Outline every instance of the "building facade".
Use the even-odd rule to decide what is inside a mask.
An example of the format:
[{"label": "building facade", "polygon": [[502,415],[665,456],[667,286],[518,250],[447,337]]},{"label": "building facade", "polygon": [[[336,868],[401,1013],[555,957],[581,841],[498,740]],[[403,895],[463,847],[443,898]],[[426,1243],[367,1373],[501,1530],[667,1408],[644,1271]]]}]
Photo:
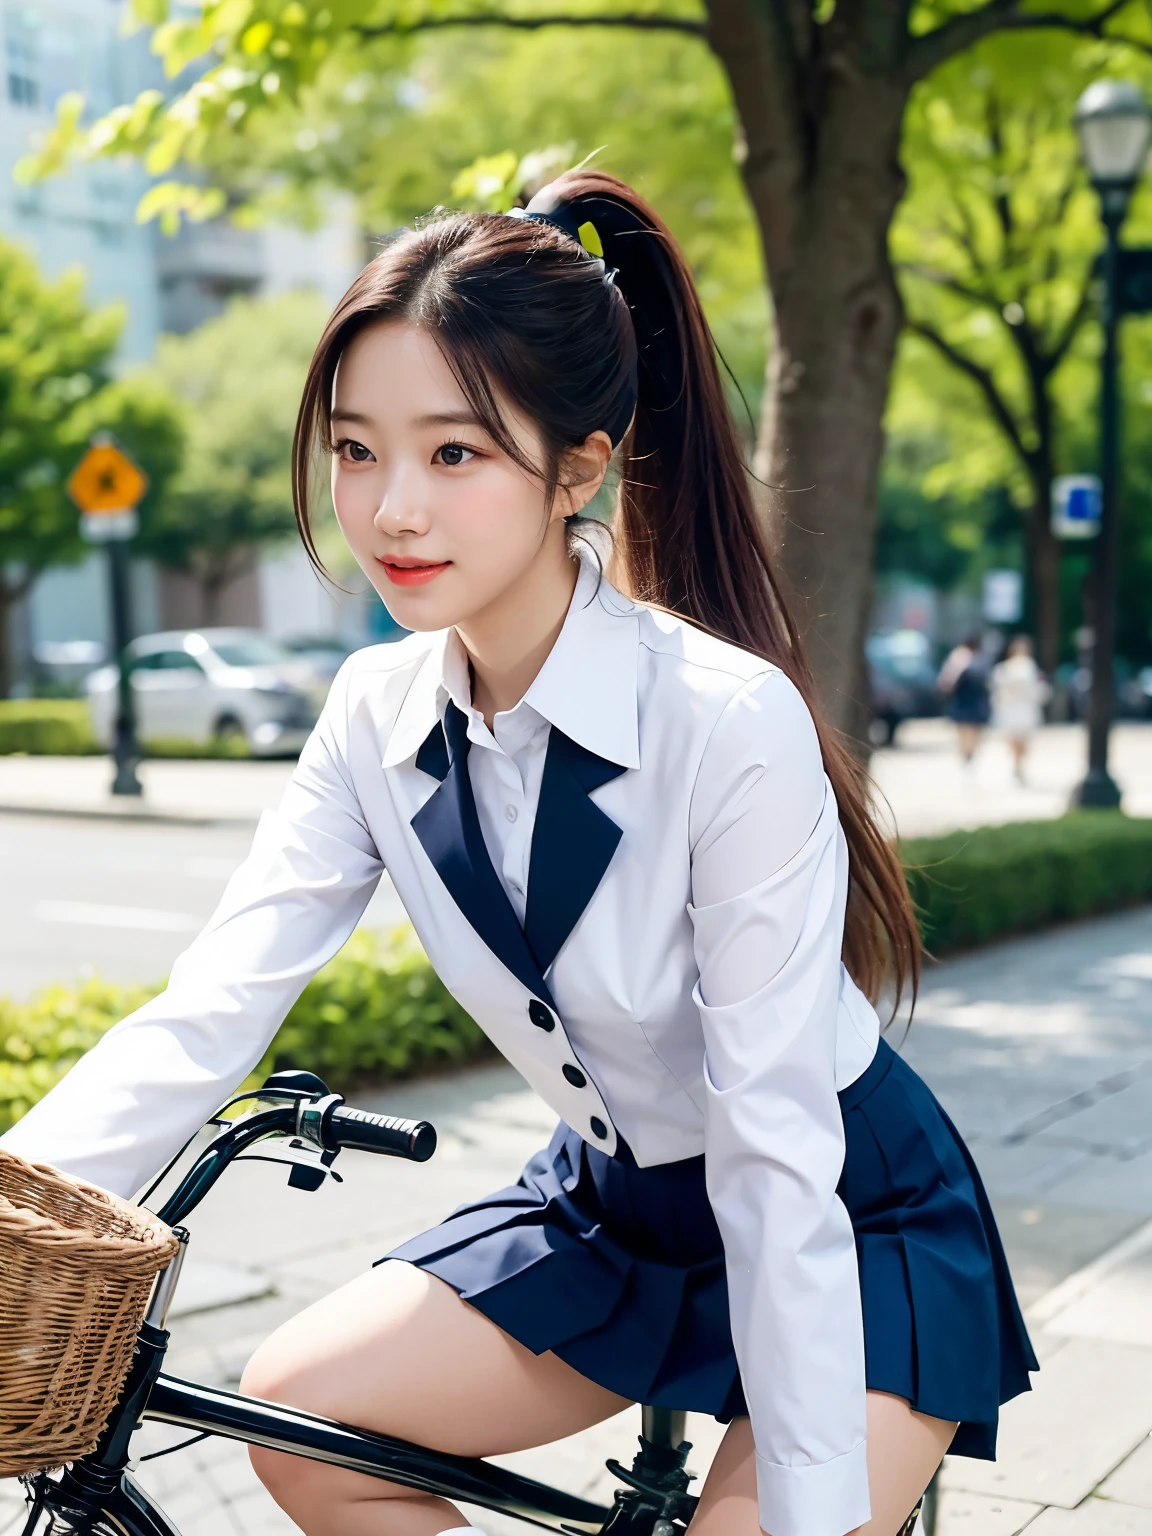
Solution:
[{"label": "building facade", "polygon": [[[151,360],[161,331],[185,332],[216,315],[233,296],[271,294],[299,287],[315,287],[334,303],[363,263],[363,244],[350,204],[335,202],[326,225],[314,234],[278,227],[244,231],[224,221],[185,226],[174,239],[136,221],[136,208],[149,179],[136,163],[96,162],[32,187],[19,184],[12,173],[35,135],[51,126],[61,95],[79,91],[94,116],[164,81],[145,34],[121,35],[122,0],[0,0],[4,71],[0,85],[0,236],[26,245],[49,278],[78,266],[85,272],[89,303],[123,303],[127,317],[117,361],[125,368]],[[373,602],[332,598],[311,573],[302,552],[289,547],[262,557],[260,567],[225,594],[222,616],[227,622],[252,624],[279,633],[294,631],[293,615],[306,615],[311,633],[343,633],[355,639],[383,625]],[[85,562],[47,571],[15,616],[15,653],[25,672],[37,648],[80,639],[108,646],[110,625],[103,556],[95,551]],[[140,560],[133,571],[134,626],[138,633],[196,621],[192,598],[179,578]]]}]

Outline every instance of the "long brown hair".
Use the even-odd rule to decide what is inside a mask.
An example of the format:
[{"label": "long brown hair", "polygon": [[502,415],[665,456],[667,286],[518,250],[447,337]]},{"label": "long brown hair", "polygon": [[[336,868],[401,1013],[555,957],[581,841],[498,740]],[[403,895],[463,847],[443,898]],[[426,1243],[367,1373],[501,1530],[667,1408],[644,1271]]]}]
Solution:
[{"label": "long brown hair", "polygon": [[[309,493],[316,446],[329,447],[332,386],[340,356],[359,329],[392,318],[430,329],[479,419],[499,447],[556,493],[566,454],[596,430],[632,420],[621,445],[613,576],[635,599],[667,609],[777,665],[798,688],[812,713],[849,850],[850,884],[843,945],[843,959],[855,982],[874,1000],[889,980],[897,996],[919,980],[920,940],[900,860],[873,815],[868,775],[840,735],[822,717],[813,680],[753,503],[748,473],[724,394],[713,343],[687,264],[668,228],[631,187],[602,171],[567,172],[532,200],[529,219],[479,213],[446,215],[399,236],[361,273],[337,307],[319,343],[307,377],[294,444],[293,482],[298,524],[310,556],[318,562],[309,521]],[[528,464],[505,424],[502,399],[537,423],[546,463]],[[588,225],[604,256],[597,260],[582,243]]]}]

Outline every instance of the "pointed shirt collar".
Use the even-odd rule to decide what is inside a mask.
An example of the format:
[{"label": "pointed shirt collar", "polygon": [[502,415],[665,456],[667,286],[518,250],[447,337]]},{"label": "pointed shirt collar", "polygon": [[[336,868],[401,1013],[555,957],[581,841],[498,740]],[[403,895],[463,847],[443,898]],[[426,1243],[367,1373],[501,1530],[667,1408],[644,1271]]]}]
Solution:
[{"label": "pointed shirt collar", "polygon": [[[639,768],[637,708],[638,608],[608,583],[594,554],[581,548],[579,576],[563,628],[545,662],[523,699],[536,713],[585,749],[623,768]],[[400,709],[383,758],[384,767],[396,766],[414,756],[451,699],[467,714],[470,706],[464,650],[454,629],[436,633]]]}]

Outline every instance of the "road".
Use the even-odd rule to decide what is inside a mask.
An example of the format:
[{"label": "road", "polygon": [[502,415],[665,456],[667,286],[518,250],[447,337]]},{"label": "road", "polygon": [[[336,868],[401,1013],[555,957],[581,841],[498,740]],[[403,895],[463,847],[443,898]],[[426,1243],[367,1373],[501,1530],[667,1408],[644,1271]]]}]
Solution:
[{"label": "road", "polygon": [[[51,982],[73,982],[96,972],[118,982],[162,981],[179,953],[210,916],[232,872],[245,856],[252,838],[251,826],[219,824],[202,826],[74,818],[28,817],[0,813],[0,993],[22,999]],[[365,918],[370,926],[387,927],[403,920],[403,911],[388,880],[383,881]]]}]

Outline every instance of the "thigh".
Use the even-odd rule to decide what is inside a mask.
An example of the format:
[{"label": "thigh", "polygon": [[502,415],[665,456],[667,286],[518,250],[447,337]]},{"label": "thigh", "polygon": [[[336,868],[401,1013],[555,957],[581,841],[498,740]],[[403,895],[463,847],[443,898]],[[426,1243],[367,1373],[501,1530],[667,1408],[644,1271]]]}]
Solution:
[{"label": "thigh", "polygon": [[[872,1518],[852,1536],[896,1536],[945,1455],[957,1426],[913,1411],[904,1399],[877,1392],[867,1393],[869,1486]],[[730,1425],[706,1480],[689,1536],[759,1536],[755,1480],[755,1456],[749,1419],[741,1417]]]},{"label": "thigh", "polygon": [[242,1391],[457,1455],[488,1456],[549,1442],[607,1418],[627,1405],[626,1400],[589,1381],[549,1352],[537,1357],[460,1298],[449,1286],[414,1266],[389,1260],[292,1318],[259,1347],[244,1373]]}]

